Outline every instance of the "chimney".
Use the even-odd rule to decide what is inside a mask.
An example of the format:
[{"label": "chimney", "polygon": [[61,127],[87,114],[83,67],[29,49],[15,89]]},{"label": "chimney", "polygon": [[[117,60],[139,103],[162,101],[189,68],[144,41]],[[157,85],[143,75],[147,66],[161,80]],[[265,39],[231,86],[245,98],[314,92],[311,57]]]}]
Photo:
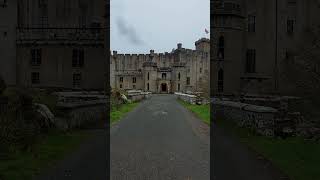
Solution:
[{"label": "chimney", "polygon": [[113,51],[113,55],[117,55],[117,51]]},{"label": "chimney", "polygon": [[177,45],[178,49],[181,49],[182,47],[182,43],[178,43]]}]

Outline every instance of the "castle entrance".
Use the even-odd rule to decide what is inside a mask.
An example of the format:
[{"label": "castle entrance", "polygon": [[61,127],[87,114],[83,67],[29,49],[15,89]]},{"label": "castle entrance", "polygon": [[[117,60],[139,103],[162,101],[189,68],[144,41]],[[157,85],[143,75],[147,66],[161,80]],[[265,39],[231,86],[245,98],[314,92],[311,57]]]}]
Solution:
[{"label": "castle entrance", "polygon": [[167,85],[166,83],[162,83],[161,86],[161,92],[163,93],[167,93],[167,88],[168,90]]}]

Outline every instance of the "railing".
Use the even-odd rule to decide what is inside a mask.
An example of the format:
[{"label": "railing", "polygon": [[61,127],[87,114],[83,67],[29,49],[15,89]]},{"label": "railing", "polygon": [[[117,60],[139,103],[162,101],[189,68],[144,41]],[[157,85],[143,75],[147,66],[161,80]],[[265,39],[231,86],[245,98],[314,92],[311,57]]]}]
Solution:
[{"label": "railing", "polygon": [[46,28],[32,28],[18,27],[17,30],[17,43],[63,43],[93,43],[95,44],[100,43],[104,43],[104,29],[102,28]]}]

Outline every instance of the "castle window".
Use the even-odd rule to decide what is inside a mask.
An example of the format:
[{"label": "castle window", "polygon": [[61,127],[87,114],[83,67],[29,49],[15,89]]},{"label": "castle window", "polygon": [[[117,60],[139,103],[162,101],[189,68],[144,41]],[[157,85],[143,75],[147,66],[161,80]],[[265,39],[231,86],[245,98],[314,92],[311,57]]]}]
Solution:
[{"label": "castle window", "polygon": [[149,83],[147,83],[147,88],[148,92],[149,90],[150,86],[149,88]]},{"label": "castle window", "polygon": [[120,84],[120,89],[122,89],[122,84]]},{"label": "castle window", "polygon": [[120,77],[120,82],[123,82],[123,77]]},{"label": "castle window", "polygon": [[7,7],[8,3],[7,5],[7,0],[0,0],[0,6],[4,7],[3,8]]},{"label": "castle window", "polygon": [[218,46],[218,55],[217,53],[218,58],[223,59],[224,59],[224,55],[225,41],[223,36],[221,36],[219,37]]},{"label": "castle window", "polygon": [[166,79],[166,73],[162,73],[162,79]]},{"label": "castle window", "polygon": [[76,73],[74,74],[73,75],[73,86],[75,87],[79,87],[81,84],[81,78],[82,80],[81,75],[80,73]]},{"label": "castle window", "polygon": [[202,68],[200,68],[200,73],[202,73]]},{"label": "castle window", "polygon": [[180,91],[180,84],[178,84],[178,91]]},{"label": "castle window", "polygon": [[147,78],[149,81],[149,73],[148,71]]},{"label": "castle window", "polygon": [[39,7],[40,8],[46,8],[47,6],[47,0],[38,0],[39,5],[38,3]]},{"label": "castle window", "polygon": [[255,66],[256,60],[256,50],[254,49],[248,49],[247,51],[246,66],[246,72],[249,73],[255,73],[256,69],[255,68],[256,64]]},{"label": "castle window", "polygon": [[136,84],[136,77],[134,77],[132,79],[134,84],[135,82]]},{"label": "castle window", "polygon": [[292,34],[294,33],[294,26],[295,20],[291,19],[288,19],[287,22],[287,33],[291,35]]},{"label": "castle window", "polygon": [[256,30],[256,16],[250,15],[248,17],[248,32],[255,32]]},{"label": "castle window", "polygon": [[222,69],[221,68],[218,72],[218,92],[223,92],[224,86],[224,73]]},{"label": "castle window", "polygon": [[178,79],[180,82],[181,76],[180,71],[178,74]]},{"label": "castle window", "polygon": [[190,77],[187,77],[187,85],[190,85]]},{"label": "castle window", "polygon": [[31,75],[31,80],[32,84],[39,84],[40,82],[40,73],[38,72],[32,72]]},{"label": "castle window", "polygon": [[41,49],[32,49],[31,52],[31,65],[34,66],[40,66],[41,64]]},{"label": "castle window", "polygon": [[72,67],[83,67],[84,65],[84,50],[82,49],[75,49],[73,50],[72,61]]}]

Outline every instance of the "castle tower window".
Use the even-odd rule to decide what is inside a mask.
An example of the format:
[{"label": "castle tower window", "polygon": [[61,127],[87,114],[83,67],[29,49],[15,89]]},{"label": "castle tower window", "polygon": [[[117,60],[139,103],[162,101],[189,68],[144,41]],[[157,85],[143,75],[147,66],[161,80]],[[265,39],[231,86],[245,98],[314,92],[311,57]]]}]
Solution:
[{"label": "castle tower window", "polygon": [[178,84],[178,91],[180,91],[180,84]]},{"label": "castle tower window", "polygon": [[190,77],[187,77],[187,85],[190,85]]},{"label": "castle tower window", "polygon": [[134,84],[135,82],[136,84],[136,77],[134,77],[132,79]]},{"label": "castle tower window", "polygon": [[221,68],[218,72],[218,92],[223,92],[224,86],[224,73],[222,69]]},{"label": "castle tower window", "polygon": [[122,84],[120,84],[120,89],[122,89]]},{"label": "castle tower window", "polygon": [[294,26],[295,20],[291,19],[288,19],[287,22],[287,33],[290,35],[294,33]]},{"label": "castle tower window", "polygon": [[82,80],[81,75],[80,73],[76,73],[74,74],[73,75],[73,86],[75,87],[79,87],[81,84],[81,78]]},{"label": "castle tower window", "polygon": [[123,82],[123,77],[120,77],[120,82]]},{"label": "castle tower window", "polygon": [[256,30],[256,16],[250,15],[248,17],[248,32],[255,32]]},{"label": "castle tower window", "polygon": [[178,74],[178,79],[180,82],[181,76],[180,71]]},{"label": "castle tower window", "polygon": [[166,73],[162,73],[162,79],[166,79]]},{"label": "castle tower window", "polygon": [[31,52],[31,65],[34,66],[40,66],[41,64],[41,58],[42,56],[41,49],[32,49]]},{"label": "castle tower window", "polygon": [[40,73],[38,72],[32,72],[31,75],[31,83],[34,84],[39,84],[40,82]]},{"label": "castle tower window", "polygon": [[149,83],[147,83],[147,88],[148,92],[150,88],[149,86]]},{"label": "castle tower window", "polygon": [[72,61],[72,67],[83,67],[84,65],[84,50],[82,49],[75,49],[73,50]]},{"label": "castle tower window", "polygon": [[255,73],[256,69],[255,68],[256,64],[255,66],[256,60],[256,50],[254,49],[248,49],[247,51],[246,66],[246,73]]},{"label": "castle tower window", "polygon": [[202,73],[202,68],[200,68],[200,73]]},{"label": "castle tower window", "polygon": [[224,55],[225,41],[223,36],[221,36],[219,37],[218,46],[218,55],[217,53],[218,58],[223,59],[224,59]]},{"label": "castle tower window", "polygon": [[147,78],[149,81],[149,73],[148,71]]}]

